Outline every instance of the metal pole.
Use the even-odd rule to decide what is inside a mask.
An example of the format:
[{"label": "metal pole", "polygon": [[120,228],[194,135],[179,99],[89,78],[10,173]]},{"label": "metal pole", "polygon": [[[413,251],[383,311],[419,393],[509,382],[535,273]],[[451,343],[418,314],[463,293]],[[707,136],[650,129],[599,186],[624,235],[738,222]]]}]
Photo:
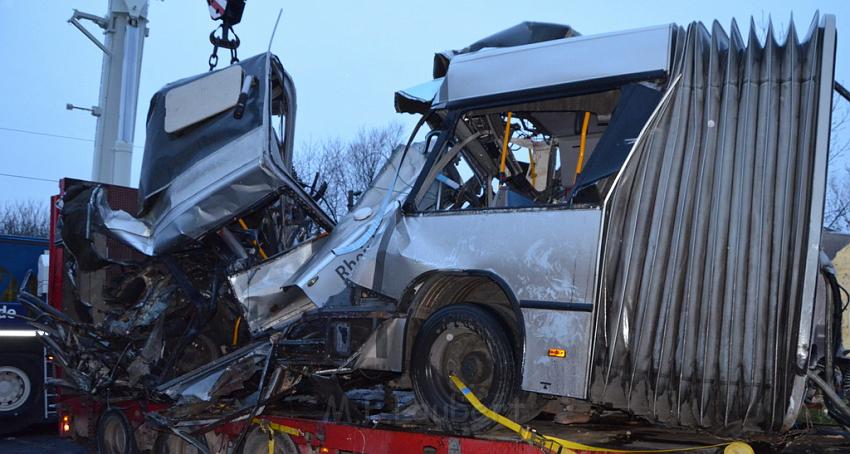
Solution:
[{"label": "metal pole", "polygon": [[[144,39],[147,34],[147,22],[148,0],[110,0],[107,15],[101,22],[93,20],[90,15],[76,11],[69,22],[81,29],[77,19],[91,20],[104,28],[105,38],[104,43],[94,42],[104,51],[103,58],[99,101],[100,115],[97,122],[92,168],[92,181],[129,186],[139,85]],[[93,38],[90,33],[85,33],[89,38]]]}]

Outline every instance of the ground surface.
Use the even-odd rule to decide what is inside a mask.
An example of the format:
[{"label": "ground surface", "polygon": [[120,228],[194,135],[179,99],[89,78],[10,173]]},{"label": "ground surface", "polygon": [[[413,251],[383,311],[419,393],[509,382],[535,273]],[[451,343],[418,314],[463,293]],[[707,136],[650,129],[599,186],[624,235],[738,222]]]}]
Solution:
[{"label": "ground surface", "polygon": [[82,454],[87,452],[85,448],[75,444],[68,440],[57,436],[57,423],[48,423],[30,427],[30,428],[14,435],[9,435],[0,437],[0,453],[7,454],[45,454],[49,453],[78,454]]}]

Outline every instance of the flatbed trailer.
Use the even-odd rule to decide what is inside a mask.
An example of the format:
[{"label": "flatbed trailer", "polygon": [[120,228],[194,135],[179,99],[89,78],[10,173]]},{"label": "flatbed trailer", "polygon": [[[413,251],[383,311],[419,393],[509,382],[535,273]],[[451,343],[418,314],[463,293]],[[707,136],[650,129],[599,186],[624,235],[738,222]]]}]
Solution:
[{"label": "flatbed trailer", "polygon": [[[746,444],[729,445],[733,440],[690,431],[661,429],[633,421],[625,421],[615,418],[587,424],[563,425],[544,419],[535,420],[530,425],[535,432],[599,448],[588,450],[563,448],[559,451],[524,440],[518,434],[503,428],[472,436],[464,436],[441,433],[426,422],[356,424],[352,422],[329,421],[323,412],[292,409],[255,418],[252,427],[245,431],[262,433],[262,445],[267,447],[266,435],[273,438],[273,453],[325,453],[334,454],[375,453],[470,454],[508,453],[517,454],[570,453],[664,452],[727,453],[768,452],[797,453],[850,453],[850,440],[839,430],[822,427],[791,431],[780,445],[774,438],[752,439]],[[195,452],[184,442],[164,432],[151,432],[143,428],[145,411],[156,411],[167,407],[136,400],[110,403],[110,408],[83,396],[64,400],[62,407],[63,435],[95,448],[100,418],[124,418],[132,433],[136,449],[142,452],[149,448],[153,453],[169,452]],[[230,453],[245,425],[245,419],[217,426],[204,439],[210,453]],[[257,452],[257,433],[242,445],[242,453]]]}]

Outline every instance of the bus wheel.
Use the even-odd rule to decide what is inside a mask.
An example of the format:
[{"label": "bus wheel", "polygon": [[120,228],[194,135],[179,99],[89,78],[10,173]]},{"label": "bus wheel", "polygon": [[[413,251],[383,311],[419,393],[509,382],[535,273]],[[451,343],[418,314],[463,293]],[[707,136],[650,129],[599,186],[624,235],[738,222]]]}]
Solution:
[{"label": "bus wheel", "polygon": [[494,422],[473,408],[449,378],[452,374],[458,376],[487,407],[500,414],[506,412],[513,402],[518,391],[516,362],[514,356],[514,350],[504,325],[490,310],[471,304],[453,304],[438,310],[426,320],[417,334],[411,357],[411,376],[414,390],[418,401],[433,422],[446,431],[467,434],[479,433],[493,427]]}]

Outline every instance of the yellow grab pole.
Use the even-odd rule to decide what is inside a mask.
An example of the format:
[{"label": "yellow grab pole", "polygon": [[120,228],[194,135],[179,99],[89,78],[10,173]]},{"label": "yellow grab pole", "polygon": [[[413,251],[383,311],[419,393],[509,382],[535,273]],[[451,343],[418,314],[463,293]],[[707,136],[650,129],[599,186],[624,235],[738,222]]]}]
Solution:
[{"label": "yellow grab pole", "polygon": [[499,173],[499,177],[500,181],[504,181],[506,177],[506,160],[509,142],[511,134],[511,126],[512,112],[508,112],[505,127],[501,152],[500,160]]},{"label": "yellow grab pole", "polygon": [[242,316],[239,316],[236,320],[235,322],[233,331],[232,336],[232,346],[236,346],[238,342],[238,332],[242,318]]},{"label": "yellow grab pole", "polygon": [[577,163],[576,171],[576,175],[580,174],[582,170],[583,162],[586,148],[587,132],[588,127],[591,116],[591,112],[585,112],[581,131],[580,142],[579,155]]},{"label": "yellow grab pole", "polygon": [[[263,260],[269,259],[267,255],[263,249],[256,240],[252,240],[252,244],[253,243],[255,247],[257,247],[259,254]],[[239,217],[238,222],[242,228],[242,229],[246,231],[249,230],[247,225],[243,219]]]}]

